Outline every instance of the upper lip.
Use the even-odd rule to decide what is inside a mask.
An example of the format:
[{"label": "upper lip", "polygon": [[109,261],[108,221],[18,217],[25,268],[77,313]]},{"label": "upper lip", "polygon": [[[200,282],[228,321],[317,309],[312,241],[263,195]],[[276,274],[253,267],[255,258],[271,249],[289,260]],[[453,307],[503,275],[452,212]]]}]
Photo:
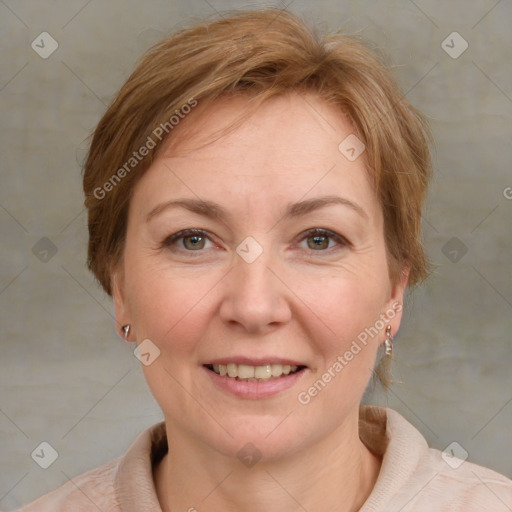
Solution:
[{"label": "upper lip", "polygon": [[204,364],[205,366],[212,365],[241,364],[251,366],[264,366],[270,364],[275,364],[295,366],[306,366],[304,363],[291,359],[273,356],[253,358],[244,356],[232,356],[213,359]]}]

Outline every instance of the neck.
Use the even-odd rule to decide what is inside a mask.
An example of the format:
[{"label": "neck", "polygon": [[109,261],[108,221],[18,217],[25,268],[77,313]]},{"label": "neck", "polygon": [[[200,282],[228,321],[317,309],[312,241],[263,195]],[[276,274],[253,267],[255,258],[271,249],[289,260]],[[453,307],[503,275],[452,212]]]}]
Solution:
[{"label": "neck", "polygon": [[238,459],[224,456],[212,450],[198,450],[197,444],[166,424],[169,452],[155,470],[155,482],[157,493],[163,512],[174,510],[199,511],[205,509],[214,512],[229,510],[290,512],[300,510],[311,512],[329,511],[350,512],[359,510],[369,496],[377,479],[381,463],[380,458],[375,455],[359,440],[357,420],[346,424],[336,431],[328,439],[323,439],[292,455],[277,461],[260,461],[251,467],[245,467]]}]

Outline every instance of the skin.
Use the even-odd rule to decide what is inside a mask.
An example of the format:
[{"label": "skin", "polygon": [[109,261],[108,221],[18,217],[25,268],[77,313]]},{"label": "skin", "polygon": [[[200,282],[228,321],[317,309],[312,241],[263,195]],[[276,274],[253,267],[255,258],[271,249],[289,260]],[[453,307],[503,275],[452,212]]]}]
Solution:
[{"label": "skin", "polygon": [[[358,407],[372,372],[378,347],[385,340],[384,328],[305,406],[298,402],[297,394],[308,389],[348,349],[359,334],[402,301],[407,275],[398,283],[390,282],[384,237],[382,210],[367,177],[363,155],[351,163],[338,149],[338,144],[354,130],[338,110],[315,96],[291,94],[268,100],[238,128],[219,138],[218,131],[234,121],[247,104],[244,98],[227,98],[192,113],[176,129],[171,140],[136,186],[131,200],[124,256],[114,275],[114,305],[119,325],[131,324],[130,341],[150,340],[160,349],[160,356],[143,370],[149,386],[165,417],[169,451],[154,472],[156,489],[163,510],[199,510],[292,511],[358,510],[371,492],[382,462],[358,438]],[[215,385],[203,365],[216,358],[239,356],[293,358],[308,367],[292,387],[272,397],[253,399],[236,397]],[[169,200],[198,199],[217,202],[230,215],[221,221],[180,207],[162,208],[148,220],[148,214]],[[334,203],[294,217],[283,216],[288,204],[326,196],[338,196],[358,206]],[[246,263],[235,250],[248,235],[254,238],[264,251],[253,263]],[[253,467],[244,466],[236,453],[251,442],[263,456]],[[161,243],[171,235],[190,228],[205,230],[207,239],[182,238],[166,246]],[[315,239],[306,231],[320,227],[345,237]],[[389,324],[396,334],[402,317],[398,311]]]}]

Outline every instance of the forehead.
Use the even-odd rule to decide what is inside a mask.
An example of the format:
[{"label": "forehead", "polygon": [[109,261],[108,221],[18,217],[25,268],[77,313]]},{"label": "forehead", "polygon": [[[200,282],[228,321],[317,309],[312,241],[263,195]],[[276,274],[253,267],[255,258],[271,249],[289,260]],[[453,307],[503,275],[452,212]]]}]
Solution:
[{"label": "forehead", "polygon": [[309,160],[334,154],[338,158],[338,144],[354,131],[347,118],[343,116],[339,108],[329,104],[312,93],[289,93],[267,99],[256,108],[253,107],[249,96],[228,96],[217,100],[213,103],[201,108],[201,103],[176,129],[165,143],[163,154],[168,157],[204,157],[214,154],[218,158],[222,158],[222,152],[229,156],[240,154],[249,154],[258,161],[258,155],[264,158],[272,155],[276,158],[280,157],[287,164],[305,157]]},{"label": "forehead", "polygon": [[328,194],[347,194],[363,203],[374,203],[375,199],[368,178],[363,154],[352,162],[339,150],[340,143],[354,133],[351,124],[338,108],[311,94],[292,93],[266,100],[239,123],[241,116],[247,112],[249,100],[245,97],[222,98],[201,109],[201,104],[178,125],[137,187],[148,200],[171,194],[210,199],[213,195],[217,200],[238,198],[242,200],[274,202],[280,198],[296,201],[305,196]]}]

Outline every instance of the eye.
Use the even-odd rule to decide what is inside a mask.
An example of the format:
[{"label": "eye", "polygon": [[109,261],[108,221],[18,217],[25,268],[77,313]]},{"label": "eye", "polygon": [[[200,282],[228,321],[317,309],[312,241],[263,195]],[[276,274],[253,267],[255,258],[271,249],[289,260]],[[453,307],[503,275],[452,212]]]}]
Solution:
[{"label": "eye", "polygon": [[166,238],[162,244],[163,247],[169,247],[174,246],[180,249],[188,251],[198,251],[209,248],[214,246],[212,242],[203,230],[195,229],[187,229],[174,234]]},{"label": "eye", "polygon": [[302,238],[299,244],[300,247],[316,251],[324,251],[339,246],[346,246],[350,244],[345,238],[331,231],[318,228],[316,228],[308,231]]}]

